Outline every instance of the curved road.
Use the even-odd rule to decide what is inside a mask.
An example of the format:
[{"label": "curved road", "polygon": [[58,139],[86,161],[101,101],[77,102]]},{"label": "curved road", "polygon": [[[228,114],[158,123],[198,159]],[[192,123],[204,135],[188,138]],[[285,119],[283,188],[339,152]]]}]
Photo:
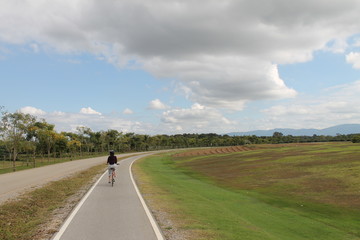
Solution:
[{"label": "curved road", "polygon": [[53,240],[97,240],[102,239],[147,240],[162,240],[163,238],[156,224],[147,208],[142,202],[142,197],[138,194],[136,186],[132,178],[131,171],[131,166],[134,161],[146,155],[128,157],[127,159],[121,161],[117,169],[117,176],[116,181],[113,188],[108,182],[108,176],[106,171],[99,180],[74,210]]},{"label": "curved road", "polygon": [[[107,172],[105,172],[94,186],[85,196],[71,214],[61,228],[59,232],[54,235],[53,240],[83,240],[113,239],[136,240],[142,239],[151,240],[163,240],[162,235],[150,212],[147,208],[140,194],[132,177],[131,170],[132,163],[138,159],[156,152],[152,152],[130,157],[120,161],[117,170],[118,176],[113,188],[108,182]],[[106,157],[100,157],[84,160],[80,160],[12,173],[8,174],[0,175],[0,200],[4,201],[27,189],[64,177],[76,172],[83,170],[85,166],[89,167],[106,162]],[[116,155],[122,157],[126,155]]]},{"label": "curved road", "polygon": [[0,204],[10,199],[14,198],[25,191],[30,190],[33,188],[41,186],[52,181],[55,181],[68,176],[75,173],[86,169],[101,163],[106,163],[106,157],[99,157],[95,158],[92,158],[80,160],[76,160],[57,164],[20,171],[12,173],[2,174],[0,176]]},{"label": "curved road", "polygon": [[[55,181],[91,167],[102,163],[106,164],[107,157],[103,156],[105,157],[89,158],[90,159],[77,160],[36,168],[10,173],[0,175],[0,204],[8,200],[17,196],[27,190],[31,190],[32,188],[41,186],[51,181]],[[119,154],[118,157],[130,156],[134,154]]]}]

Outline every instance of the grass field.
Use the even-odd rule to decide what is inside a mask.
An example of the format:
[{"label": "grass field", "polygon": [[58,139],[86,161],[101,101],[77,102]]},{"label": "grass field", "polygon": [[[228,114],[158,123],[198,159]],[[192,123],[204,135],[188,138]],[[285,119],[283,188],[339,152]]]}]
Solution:
[{"label": "grass field", "polygon": [[[33,157],[21,156],[24,160],[18,161],[15,162],[16,167],[16,171],[19,171],[28,169],[36,167],[40,167],[48,165],[60,163],[70,161],[82,159],[98,157],[107,155],[107,153],[97,153],[95,154],[88,154],[78,155],[70,157],[69,156],[61,158],[56,158],[52,157],[50,158],[42,157],[38,157],[35,159],[35,163],[34,164],[34,159]],[[13,161],[6,160],[1,160],[0,163],[0,174],[13,172]]]},{"label": "grass field", "polygon": [[[193,154],[188,156],[183,154],[152,157],[140,162],[136,169],[140,177],[141,188],[149,202],[156,212],[165,211],[180,230],[189,232],[193,239],[337,239],[360,239],[360,145],[349,143],[322,143],[318,144],[260,145],[245,151],[224,154],[198,155]],[[165,232],[172,226],[161,225]]]}]

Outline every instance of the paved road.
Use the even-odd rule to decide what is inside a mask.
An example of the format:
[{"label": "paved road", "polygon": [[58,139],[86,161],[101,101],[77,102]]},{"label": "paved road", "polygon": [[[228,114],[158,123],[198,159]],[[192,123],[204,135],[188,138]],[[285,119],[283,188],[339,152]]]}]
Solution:
[{"label": "paved road", "polygon": [[127,158],[121,161],[117,169],[117,178],[113,188],[108,182],[108,176],[106,172],[84,198],[65,223],[58,233],[54,236],[53,240],[98,240],[103,239],[110,240],[114,239],[129,240],[158,240],[163,239],[155,224],[145,206],[145,209],[139,197],[130,172],[130,166],[136,160],[144,156],[144,155]]},{"label": "paved road", "polygon": [[[1,174],[0,177],[0,204],[7,200],[15,197],[19,194],[23,192],[32,188],[40,186],[49,182],[63,178],[79,171],[81,171],[101,163],[106,163],[107,157],[96,157],[98,158],[93,158],[68,162],[41,167],[17,172],[13,173]],[[118,157],[127,156],[131,154],[119,154]]]}]

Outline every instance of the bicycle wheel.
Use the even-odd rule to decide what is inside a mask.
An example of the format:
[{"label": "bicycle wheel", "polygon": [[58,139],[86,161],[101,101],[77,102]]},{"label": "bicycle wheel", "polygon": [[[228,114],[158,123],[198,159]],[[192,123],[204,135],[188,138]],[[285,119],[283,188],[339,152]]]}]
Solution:
[{"label": "bicycle wheel", "polygon": [[112,169],[112,175],[111,173],[112,179],[112,181],[111,182],[113,187],[115,181],[114,176],[114,169]]}]

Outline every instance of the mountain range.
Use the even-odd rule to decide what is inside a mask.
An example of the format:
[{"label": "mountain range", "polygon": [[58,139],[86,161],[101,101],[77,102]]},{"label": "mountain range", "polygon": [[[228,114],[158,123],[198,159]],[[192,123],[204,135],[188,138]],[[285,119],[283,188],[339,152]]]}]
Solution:
[{"label": "mountain range", "polygon": [[297,129],[283,128],[279,128],[268,130],[259,130],[244,132],[235,132],[227,133],[227,135],[232,136],[249,136],[253,135],[260,136],[272,136],[274,132],[279,132],[283,134],[284,136],[288,135],[297,136],[313,136],[314,134],[318,135],[331,136],[335,136],[338,134],[346,135],[349,134],[355,134],[360,133],[360,124],[343,124],[341,125],[337,125],[332,127],[321,129]]}]

